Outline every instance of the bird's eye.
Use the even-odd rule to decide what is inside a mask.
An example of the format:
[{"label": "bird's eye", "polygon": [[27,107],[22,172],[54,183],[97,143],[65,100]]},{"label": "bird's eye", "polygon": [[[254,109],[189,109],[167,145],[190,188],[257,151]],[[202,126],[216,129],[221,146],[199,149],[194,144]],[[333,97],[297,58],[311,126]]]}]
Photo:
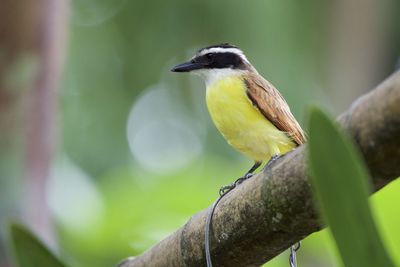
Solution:
[{"label": "bird's eye", "polygon": [[212,53],[208,53],[204,56],[208,59],[211,60],[212,58]]}]

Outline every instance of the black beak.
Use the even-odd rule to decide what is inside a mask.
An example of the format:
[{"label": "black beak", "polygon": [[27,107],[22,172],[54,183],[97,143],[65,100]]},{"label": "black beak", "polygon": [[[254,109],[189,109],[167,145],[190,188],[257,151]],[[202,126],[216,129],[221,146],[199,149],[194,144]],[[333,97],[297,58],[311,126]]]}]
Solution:
[{"label": "black beak", "polygon": [[200,69],[204,67],[204,64],[202,63],[189,62],[185,62],[185,63],[180,64],[176,66],[171,69],[172,72],[191,72],[189,71]]}]

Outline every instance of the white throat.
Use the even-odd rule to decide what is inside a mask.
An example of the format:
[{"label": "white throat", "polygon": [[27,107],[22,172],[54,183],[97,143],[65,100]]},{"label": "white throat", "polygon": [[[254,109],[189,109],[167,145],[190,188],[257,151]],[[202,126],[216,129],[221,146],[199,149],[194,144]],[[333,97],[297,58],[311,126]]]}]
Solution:
[{"label": "white throat", "polygon": [[193,71],[192,72],[202,77],[206,83],[206,87],[208,87],[220,80],[225,78],[237,76],[243,74],[244,71],[242,70],[226,68],[227,69],[204,69]]}]

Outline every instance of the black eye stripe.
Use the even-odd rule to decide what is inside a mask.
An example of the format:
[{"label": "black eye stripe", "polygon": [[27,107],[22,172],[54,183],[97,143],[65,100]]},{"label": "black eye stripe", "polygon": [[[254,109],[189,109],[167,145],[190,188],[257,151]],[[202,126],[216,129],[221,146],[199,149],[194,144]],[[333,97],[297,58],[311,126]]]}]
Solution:
[{"label": "black eye stripe", "polygon": [[231,52],[212,52],[197,56],[193,59],[193,62],[198,63],[203,63],[204,67],[202,68],[215,69],[221,69],[225,68],[238,69],[245,69],[247,65],[247,62],[239,55],[235,53]]},{"label": "black eye stripe", "polygon": [[226,68],[239,69],[243,68],[245,64],[242,57],[239,55],[235,53],[229,52],[223,52],[221,53],[215,53],[212,58],[214,58],[213,59],[210,65],[210,68]]}]

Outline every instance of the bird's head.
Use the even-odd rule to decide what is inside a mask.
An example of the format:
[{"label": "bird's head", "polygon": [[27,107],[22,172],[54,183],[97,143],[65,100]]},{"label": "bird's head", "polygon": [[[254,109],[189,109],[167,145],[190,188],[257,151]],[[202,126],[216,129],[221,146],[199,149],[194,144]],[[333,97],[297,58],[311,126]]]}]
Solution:
[{"label": "bird's head", "polygon": [[198,74],[204,78],[207,83],[223,76],[234,75],[246,71],[253,70],[253,68],[247,59],[242,50],[235,46],[230,44],[225,43],[223,44],[215,45],[206,47],[199,50],[196,53],[189,61],[178,65],[172,68],[171,71],[176,72],[189,72]]}]

